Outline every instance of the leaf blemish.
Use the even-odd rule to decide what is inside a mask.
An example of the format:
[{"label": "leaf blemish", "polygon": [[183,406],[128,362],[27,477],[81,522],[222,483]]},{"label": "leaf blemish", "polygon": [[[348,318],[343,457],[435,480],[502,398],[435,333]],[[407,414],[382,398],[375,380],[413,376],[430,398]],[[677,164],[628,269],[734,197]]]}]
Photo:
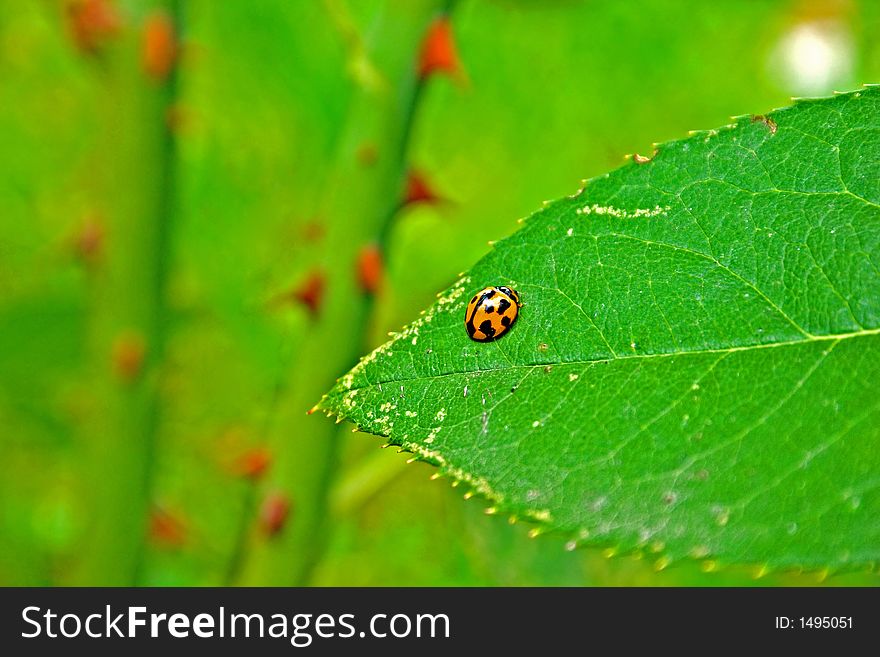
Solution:
[{"label": "leaf blemish", "polygon": [[666,214],[671,208],[671,206],[662,206],[656,205],[652,208],[638,208],[632,211],[611,206],[604,206],[594,203],[576,209],[576,214],[587,215],[612,216],[616,218],[626,219],[643,218],[652,218],[658,216],[666,216]]},{"label": "leaf blemish", "polygon": [[655,148],[650,156],[643,156],[637,153],[633,154],[633,161],[637,164],[644,164],[652,161],[654,157],[658,154],[658,150]]},{"label": "leaf blemish", "polygon": [[752,122],[755,123],[760,122],[767,126],[771,134],[775,134],[777,132],[778,126],[774,119],[768,116],[764,115],[753,115],[751,118]]}]

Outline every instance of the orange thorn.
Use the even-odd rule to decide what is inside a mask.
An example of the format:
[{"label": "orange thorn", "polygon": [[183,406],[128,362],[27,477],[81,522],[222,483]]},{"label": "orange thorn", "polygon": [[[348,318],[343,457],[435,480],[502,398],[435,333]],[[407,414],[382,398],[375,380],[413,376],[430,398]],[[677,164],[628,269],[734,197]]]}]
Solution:
[{"label": "orange thorn", "polygon": [[93,266],[97,264],[101,257],[103,249],[105,237],[105,229],[103,224],[96,215],[89,215],[72,238],[72,247],[75,254],[78,259],[88,266]]},{"label": "orange thorn", "polygon": [[424,79],[435,73],[445,73],[453,77],[462,77],[462,70],[453,36],[452,25],[448,18],[443,16],[436,19],[429,27],[424,38],[419,58],[418,73],[420,79]]},{"label": "orange thorn", "polygon": [[407,173],[406,188],[403,203],[404,206],[420,203],[435,204],[441,200],[440,196],[436,193],[425,177],[421,172],[415,170],[411,170]]},{"label": "orange thorn", "polygon": [[383,272],[383,260],[381,250],[377,244],[369,244],[361,249],[358,256],[357,265],[358,281],[362,290],[367,294],[376,294],[380,286]]},{"label": "orange thorn", "polygon": [[87,54],[95,54],[105,45],[108,40],[117,34],[121,26],[121,22],[115,5],[109,0],[71,0],[66,6],[68,26],[74,43],[79,50]]},{"label": "orange thorn", "polygon": [[318,315],[323,299],[325,284],[325,277],[321,272],[315,271],[298,287],[291,293],[292,299],[306,306],[313,318]]},{"label": "orange thorn", "polygon": [[239,455],[233,464],[232,469],[235,474],[242,477],[253,480],[259,479],[269,468],[272,462],[272,455],[269,449],[265,447],[256,447]]},{"label": "orange thorn", "polygon": [[275,492],[267,495],[263,502],[260,512],[260,526],[262,530],[267,536],[272,537],[281,532],[286,524],[290,510],[290,504],[287,497],[283,493]]},{"label": "orange thorn", "polygon": [[117,376],[126,383],[132,382],[138,377],[142,370],[146,352],[146,347],[144,339],[140,333],[129,331],[117,336],[112,348],[112,358],[114,370]]},{"label": "orange thorn", "polygon": [[165,12],[157,11],[148,16],[144,25],[142,53],[142,61],[145,72],[150,77],[159,82],[166,80],[175,64],[179,51],[174,25],[170,17]]},{"label": "orange thorn", "polygon": [[158,507],[154,507],[150,510],[148,534],[151,541],[158,547],[169,549],[177,549],[183,546],[186,541],[186,526],[182,520],[169,512]]}]

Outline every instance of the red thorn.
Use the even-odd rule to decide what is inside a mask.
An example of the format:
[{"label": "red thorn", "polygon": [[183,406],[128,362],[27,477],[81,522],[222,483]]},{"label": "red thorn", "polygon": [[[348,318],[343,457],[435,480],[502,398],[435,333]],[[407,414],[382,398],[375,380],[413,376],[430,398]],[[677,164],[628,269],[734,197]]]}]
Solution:
[{"label": "red thorn", "polygon": [[272,455],[269,449],[265,447],[257,447],[245,452],[238,457],[233,464],[233,470],[236,475],[253,480],[259,479],[270,467],[272,462]]},{"label": "red thorn", "polygon": [[77,258],[87,266],[93,266],[97,264],[101,257],[103,249],[105,237],[105,229],[103,224],[96,215],[88,216],[73,237],[72,246],[74,252]]},{"label": "red thorn", "polygon": [[275,492],[267,495],[263,502],[260,512],[260,527],[264,534],[270,537],[274,537],[281,532],[286,524],[290,510],[290,503],[285,495],[279,492]]},{"label": "red thorn", "polygon": [[317,316],[320,310],[323,299],[325,284],[325,277],[321,272],[315,271],[298,287],[292,293],[292,298],[305,306],[313,317]]},{"label": "red thorn", "polygon": [[154,507],[150,512],[148,534],[151,541],[159,547],[170,549],[177,549],[185,545],[187,531],[184,523],[181,519],[158,507]]},{"label": "red thorn", "polygon": [[120,18],[114,3],[109,0],[71,0],[67,5],[67,22],[74,43],[80,51],[90,55],[98,53],[105,44],[109,40],[117,34],[121,26]]},{"label": "red thorn", "polygon": [[410,170],[407,175],[406,188],[403,203],[404,206],[420,203],[435,204],[441,200],[440,196],[436,193],[423,174],[414,170]]},{"label": "red thorn", "polygon": [[157,11],[147,17],[144,27],[142,50],[142,61],[144,70],[148,76],[159,82],[166,80],[175,64],[179,50],[174,26],[170,17],[165,12]]},{"label": "red thorn", "polygon": [[357,265],[358,281],[361,288],[365,293],[373,295],[376,294],[381,283],[383,271],[383,260],[381,250],[377,244],[369,244],[361,249],[358,256]]},{"label": "red thorn", "polygon": [[145,340],[140,333],[129,331],[118,335],[112,346],[112,359],[114,371],[119,379],[127,383],[133,382],[138,377],[142,370],[146,352]]},{"label": "red thorn", "polygon": [[420,79],[424,79],[435,73],[444,73],[457,78],[461,75],[461,66],[453,36],[452,26],[448,18],[444,16],[435,20],[429,27],[424,38],[419,58],[418,73]]}]

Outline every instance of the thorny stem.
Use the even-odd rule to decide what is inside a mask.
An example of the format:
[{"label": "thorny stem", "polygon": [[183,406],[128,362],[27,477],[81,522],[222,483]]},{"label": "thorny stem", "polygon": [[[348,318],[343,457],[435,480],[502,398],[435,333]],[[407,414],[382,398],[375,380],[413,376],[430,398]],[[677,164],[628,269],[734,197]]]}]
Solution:
[{"label": "thorny stem", "polygon": [[[356,509],[403,471],[402,464],[399,460],[387,458],[387,455],[379,454],[360,463],[337,482],[331,495],[330,511],[335,516],[341,516]],[[403,164],[408,164],[412,135],[428,79],[418,77],[404,114],[402,136],[398,158]],[[397,203],[389,205],[387,216],[379,229],[376,240],[376,244],[383,258],[386,258],[389,236],[402,207],[399,202],[402,197],[408,169],[404,167],[397,186],[401,191]],[[456,0],[447,0],[438,14],[450,17],[456,5]],[[374,299],[369,297],[370,323],[374,320]],[[362,351],[370,348],[366,341],[362,346]],[[344,434],[349,430],[343,429],[340,433]],[[340,441],[345,436],[340,435]]]},{"label": "thorny stem", "polygon": [[[361,340],[372,314],[373,300],[355,286],[354,265],[359,248],[374,240],[384,252],[391,224],[397,213],[406,172],[406,156],[423,83],[417,79],[415,61],[422,35],[439,8],[449,4],[432,0],[417,2],[392,1],[376,32],[376,44],[381,46],[385,72],[390,88],[378,98],[374,91],[364,90],[352,105],[349,123],[341,144],[340,164],[329,185],[326,214],[330,221],[326,242],[328,250],[342,267],[328,283],[329,291],[320,318],[307,338],[312,357],[298,363],[289,385],[290,394],[283,403],[271,433],[279,463],[262,489],[282,487],[292,499],[292,525],[271,542],[251,533],[239,583],[307,585],[322,552],[329,529],[328,496],[335,475],[341,441],[336,428],[322,417],[303,418],[301,413],[311,407],[339,374],[350,366],[361,351]],[[369,173],[359,170],[354,155],[365,139],[389,148]],[[362,217],[353,225],[350,216]]]},{"label": "thorny stem", "polygon": [[89,487],[91,516],[84,550],[73,581],[95,585],[132,585],[140,582],[143,574],[147,520],[149,514],[160,405],[160,381],[165,345],[167,316],[166,287],[175,185],[175,145],[167,114],[177,90],[177,67],[173,65],[164,80],[151,79],[143,68],[143,20],[150,11],[163,11],[179,33],[180,17],[178,0],[154,0],[127,17],[130,21],[109,51],[104,146],[111,157],[106,158],[101,180],[108,236],[103,269],[93,292],[94,300],[92,334],[98,370],[95,388],[100,402],[89,436]]}]

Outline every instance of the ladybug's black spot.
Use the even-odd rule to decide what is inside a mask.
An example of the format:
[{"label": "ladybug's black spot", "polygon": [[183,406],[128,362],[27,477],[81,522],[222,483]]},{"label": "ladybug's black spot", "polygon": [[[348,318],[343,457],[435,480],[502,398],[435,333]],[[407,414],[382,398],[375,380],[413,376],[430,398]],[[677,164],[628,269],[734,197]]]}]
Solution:
[{"label": "ladybug's black spot", "polygon": [[496,291],[494,290],[490,290],[485,296],[484,298],[486,299],[490,299],[494,297],[496,293]]},{"label": "ladybug's black spot", "polygon": [[487,319],[482,322],[479,327],[480,331],[490,338],[494,336],[496,332],[495,328],[492,324],[491,320]]},{"label": "ladybug's black spot", "polygon": [[501,298],[498,303],[498,310],[499,314],[503,314],[507,309],[511,307],[511,302],[504,298]]},{"label": "ladybug's black spot", "polygon": [[509,327],[511,323],[511,318],[506,315],[501,317],[501,324],[505,327]]},{"label": "ladybug's black spot", "polygon": [[488,304],[484,307],[484,312],[487,314],[491,314],[495,312],[495,306]]},{"label": "ladybug's black spot", "polygon": [[476,302],[478,297],[476,296],[478,295],[474,295],[470,301],[470,304],[472,304]]}]

